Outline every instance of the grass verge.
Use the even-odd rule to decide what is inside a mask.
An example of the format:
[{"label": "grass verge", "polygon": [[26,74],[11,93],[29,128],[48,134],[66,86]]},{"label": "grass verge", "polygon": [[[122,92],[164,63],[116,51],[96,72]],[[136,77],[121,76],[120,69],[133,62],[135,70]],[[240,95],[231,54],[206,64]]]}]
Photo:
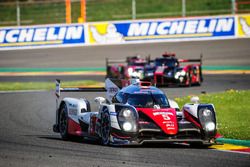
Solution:
[{"label": "grass verge", "polygon": [[[55,83],[53,82],[1,82],[0,85],[0,91],[8,91],[25,90],[54,90],[55,88]],[[70,86],[74,87],[83,86],[101,86],[105,85],[101,82],[98,82],[89,80],[85,80],[83,81],[66,81],[62,82],[62,87],[66,87]]]},{"label": "grass verge", "polygon": [[[246,140],[250,140],[250,128],[249,124],[250,120],[250,104],[249,106],[250,98],[250,90],[242,91],[234,90],[230,90],[225,92],[220,93],[216,93],[201,95],[199,97],[201,102],[209,103],[213,103],[215,107],[216,111],[217,121],[217,126],[219,133],[223,135],[226,138],[228,138]],[[186,103],[190,102],[191,95],[183,98],[177,98],[175,99],[180,106],[182,106]]]}]

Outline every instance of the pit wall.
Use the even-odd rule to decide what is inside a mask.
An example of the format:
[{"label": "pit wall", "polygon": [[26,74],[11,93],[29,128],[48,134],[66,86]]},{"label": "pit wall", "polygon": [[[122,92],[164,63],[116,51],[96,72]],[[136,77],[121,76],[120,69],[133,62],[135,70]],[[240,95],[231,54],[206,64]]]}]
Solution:
[{"label": "pit wall", "polygon": [[47,25],[30,26],[10,27],[4,27],[0,28],[0,50],[26,49],[39,48],[57,47],[78,46],[99,45],[129,44],[134,43],[157,42],[166,42],[200,40],[234,39],[237,38],[250,38],[250,14],[246,14],[244,15],[236,15],[200,17],[177,18],[125,21],[89,22],[91,23],[77,24],[69,24]]}]

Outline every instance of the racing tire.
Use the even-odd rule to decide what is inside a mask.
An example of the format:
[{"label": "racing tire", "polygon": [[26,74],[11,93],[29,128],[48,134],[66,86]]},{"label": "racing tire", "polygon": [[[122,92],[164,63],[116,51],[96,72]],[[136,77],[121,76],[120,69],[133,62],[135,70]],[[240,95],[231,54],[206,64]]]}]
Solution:
[{"label": "racing tire", "polygon": [[187,75],[187,78],[188,82],[186,86],[189,87],[193,86],[192,85],[192,80],[191,82],[192,78],[190,72],[190,70]]},{"label": "racing tire", "polygon": [[70,139],[70,135],[68,133],[68,119],[67,108],[66,104],[63,104],[60,109],[59,116],[59,120],[58,124],[59,132],[63,140],[68,140]]},{"label": "racing tire", "polygon": [[110,137],[111,127],[110,117],[108,113],[108,112],[105,111],[105,112],[101,114],[101,130],[100,128],[101,132],[101,144],[104,145],[109,145],[110,141]]},{"label": "racing tire", "polygon": [[200,78],[196,85],[199,86],[201,86],[201,81]]}]

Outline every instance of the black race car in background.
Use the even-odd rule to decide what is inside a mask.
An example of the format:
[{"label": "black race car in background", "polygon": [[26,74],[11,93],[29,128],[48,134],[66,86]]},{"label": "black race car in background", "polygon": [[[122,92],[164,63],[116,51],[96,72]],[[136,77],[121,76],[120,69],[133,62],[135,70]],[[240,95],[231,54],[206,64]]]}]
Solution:
[{"label": "black race car in background", "polygon": [[158,86],[162,86],[175,85],[183,86],[200,85],[203,80],[202,71],[202,54],[200,58],[201,59],[178,59],[175,57],[175,53],[170,53],[166,52],[160,57],[149,61],[148,65],[145,66],[144,72],[144,76],[143,80],[147,80],[152,82],[153,83]]}]

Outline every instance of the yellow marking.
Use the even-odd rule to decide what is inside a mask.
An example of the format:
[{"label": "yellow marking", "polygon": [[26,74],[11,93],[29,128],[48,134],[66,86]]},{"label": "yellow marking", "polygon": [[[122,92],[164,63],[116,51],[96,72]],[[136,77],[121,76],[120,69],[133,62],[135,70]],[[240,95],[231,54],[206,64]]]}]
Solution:
[{"label": "yellow marking", "polygon": [[214,145],[209,147],[211,148],[221,150],[233,150],[242,149],[246,149],[249,147],[235,145],[231,144],[224,144],[222,145]]},{"label": "yellow marking", "polygon": [[201,73],[206,74],[250,74],[250,70],[203,70],[203,72]]},{"label": "yellow marking", "polygon": [[53,41],[47,41],[33,42],[22,42],[10,43],[0,44],[0,46],[18,46],[33,45],[37,45],[52,44],[60,44],[63,42],[60,40],[57,40]]},{"label": "yellow marking", "polygon": [[125,40],[130,40],[145,39],[153,39],[166,38],[170,38],[185,37],[199,37],[208,36],[212,36],[212,34],[210,33],[205,33],[201,34],[184,34],[168,35],[164,35],[152,36],[154,35],[150,36],[142,36],[128,37],[124,37]]}]

